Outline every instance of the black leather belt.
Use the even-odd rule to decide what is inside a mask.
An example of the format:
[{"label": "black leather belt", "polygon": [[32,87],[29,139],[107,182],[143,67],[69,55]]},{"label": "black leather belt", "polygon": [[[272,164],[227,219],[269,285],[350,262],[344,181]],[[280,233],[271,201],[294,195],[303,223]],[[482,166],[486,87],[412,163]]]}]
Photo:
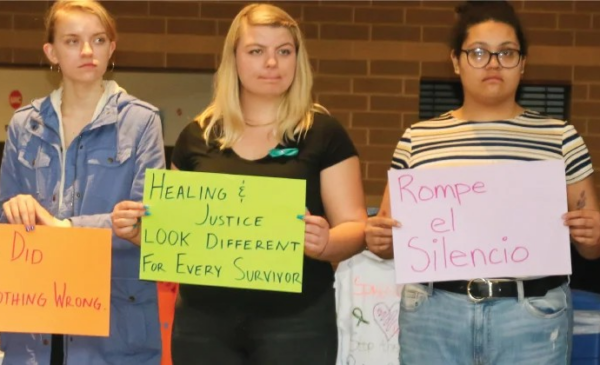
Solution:
[{"label": "black leather belt", "polygon": [[[511,280],[479,279],[474,279],[470,281],[458,281],[436,282],[432,283],[434,288],[456,293],[468,295],[471,300],[478,301],[495,297],[518,297],[517,281]],[[567,281],[567,276],[550,276],[542,278],[522,281],[523,285],[524,297],[540,297],[545,296],[548,291],[560,286]]]}]

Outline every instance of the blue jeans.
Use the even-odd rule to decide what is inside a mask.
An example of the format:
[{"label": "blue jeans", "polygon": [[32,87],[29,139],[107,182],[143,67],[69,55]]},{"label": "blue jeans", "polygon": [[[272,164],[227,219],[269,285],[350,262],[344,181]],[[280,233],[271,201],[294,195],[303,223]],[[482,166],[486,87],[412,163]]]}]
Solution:
[{"label": "blue jeans", "polygon": [[401,299],[400,322],[400,364],[405,365],[521,365],[543,364],[548,365],[564,365],[569,363],[572,314],[569,288],[566,284],[551,290],[543,297],[488,299],[478,303],[473,302],[465,295],[437,289],[431,289],[426,285],[405,285]]}]

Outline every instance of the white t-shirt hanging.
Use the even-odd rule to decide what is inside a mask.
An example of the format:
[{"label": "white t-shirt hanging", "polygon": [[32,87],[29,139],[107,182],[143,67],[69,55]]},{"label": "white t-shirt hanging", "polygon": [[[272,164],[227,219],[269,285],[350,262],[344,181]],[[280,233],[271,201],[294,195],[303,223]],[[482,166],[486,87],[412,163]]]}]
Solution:
[{"label": "white t-shirt hanging", "polygon": [[335,282],[339,344],[337,365],[399,365],[399,349],[398,338],[399,330],[398,318],[400,307],[400,300],[401,286],[396,285],[393,260],[384,260],[367,250],[339,264],[337,269]]}]

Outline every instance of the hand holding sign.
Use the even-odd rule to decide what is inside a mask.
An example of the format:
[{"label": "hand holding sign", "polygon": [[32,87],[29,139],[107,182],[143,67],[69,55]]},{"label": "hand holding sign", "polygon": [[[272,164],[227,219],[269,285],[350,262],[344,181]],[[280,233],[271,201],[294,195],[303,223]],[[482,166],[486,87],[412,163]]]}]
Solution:
[{"label": "hand holding sign", "polygon": [[139,202],[127,201],[123,201],[117,204],[116,204],[111,215],[111,218],[113,230],[118,237],[125,239],[139,246],[141,241],[141,217],[150,214],[145,205]]},{"label": "hand holding sign", "polygon": [[365,232],[365,237],[368,249],[378,256],[385,259],[389,259],[393,258],[393,239],[392,228],[398,228],[402,225],[397,221],[391,218],[375,216],[377,217],[369,217],[367,221]]},{"label": "hand holding sign", "polygon": [[56,224],[58,220],[53,216],[43,207],[39,203],[33,196],[30,195],[20,194],[10,199],[3,204],[3,209],[10,224],[23,224],[26,228],[27,232],[33,230],[36,224],[50,226],[60,226]]},{"label": "hand holding sign", "polygon": [[565,221],[565,225],[570,228],[570,233],[574,240],[586,246],[596,246],[600,238],[600,212],[593,210],[585,210],[581,209],[566,213],[563,217]]},{"label": "hand holding sign", "polygon": [[305,252],[307,256],[318,260],[324,252],[329,241],[329,232],[330,228],[329,224],[325,218],[318,216],[314,216],[307,210],[305,215],[302,218],[306,224],[305,231]]}]

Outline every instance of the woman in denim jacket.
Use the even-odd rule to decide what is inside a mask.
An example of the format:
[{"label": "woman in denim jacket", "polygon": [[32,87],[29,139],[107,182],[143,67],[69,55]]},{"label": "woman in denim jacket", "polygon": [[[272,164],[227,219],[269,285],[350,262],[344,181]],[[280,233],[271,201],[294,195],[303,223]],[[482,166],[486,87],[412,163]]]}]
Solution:
[{"label": "woman in denim jacket", "polygon": [[[48,96],[16,111],[9,127],[0,173],[0,202],[2,206],[1,221],[25,225],[27,231],[34,230],[36,225],[90,227],[112,227],[110,211],[121,200],[141,200],[145,169],[164,167],[164,152],[160,119],[156,108],[129,95],[113,81],[102,81],[115,47],[116,33],[114,20],[99,3],[92,1],[58,1],[50,10],[46,19],[47,41],[43,48],[54,69],[61,71],[63,85]],[[5,354],[4,365],[40,364],[84,364],[88,365],[121,364],[160,364],[161,344],[156,283],[138,281],[140,248],[113,235],[112,244],[112,268],[110,334],[108,338],[98,337],[40,334],[2,333],[0,343]]]}]

